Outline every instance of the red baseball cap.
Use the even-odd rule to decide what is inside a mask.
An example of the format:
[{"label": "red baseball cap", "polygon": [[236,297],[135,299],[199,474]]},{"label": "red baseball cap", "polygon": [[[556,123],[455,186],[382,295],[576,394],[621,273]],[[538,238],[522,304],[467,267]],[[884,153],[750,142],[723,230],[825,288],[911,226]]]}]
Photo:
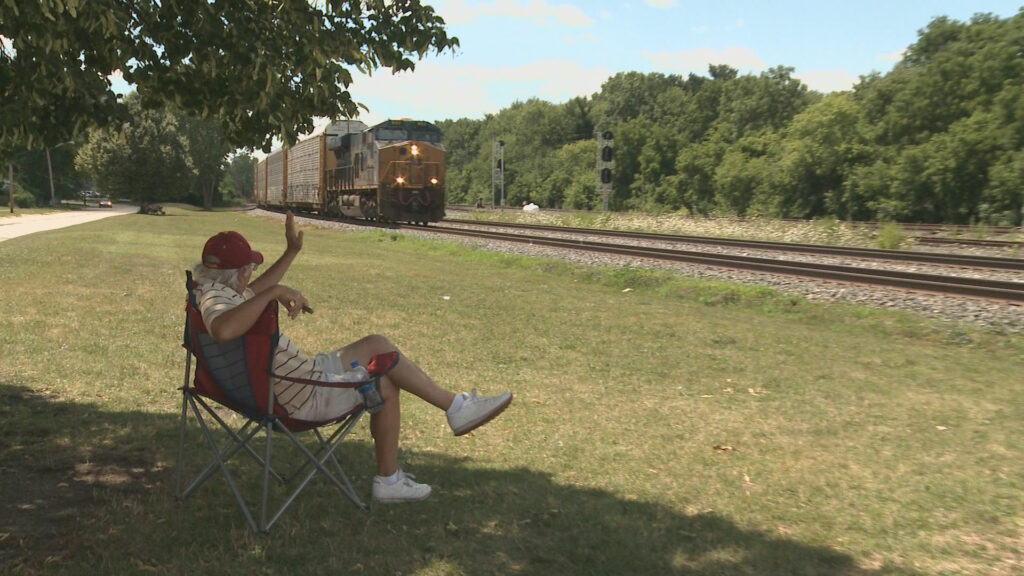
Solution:
[{"label": "red baseball cap", "polygon": [[232,231],[218,233],[207,241],[203,249],[202,262],[206,267],[214,269],[231,269],[240,268],[249,264],[261,264],[264,259],[261,253],[251,249],[250,245],[240,233]]}]

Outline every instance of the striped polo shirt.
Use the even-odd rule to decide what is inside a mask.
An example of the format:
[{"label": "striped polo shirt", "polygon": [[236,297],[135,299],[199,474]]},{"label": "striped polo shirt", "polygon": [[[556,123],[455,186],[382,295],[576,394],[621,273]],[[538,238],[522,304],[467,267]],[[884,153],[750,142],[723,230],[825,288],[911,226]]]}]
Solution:
[{"label": "striped polo shirt", "polygon": [[[248,287],[241,295],[229,286],[214,282],[207,282],[198,284],[196,291],[197,300],[204,324],[209,327],[216,318],[226,311],[234,308],[256,294]],[[315,365],[314,361],[301,353],[287,336],[280,334],[278,345],[274,358],[273,374],[277,375],[314,380],[323,380],[323,374]],[[315,388],[308,385],[273,378],[272,382],[277,400],[291,415],[307,403]]]}]

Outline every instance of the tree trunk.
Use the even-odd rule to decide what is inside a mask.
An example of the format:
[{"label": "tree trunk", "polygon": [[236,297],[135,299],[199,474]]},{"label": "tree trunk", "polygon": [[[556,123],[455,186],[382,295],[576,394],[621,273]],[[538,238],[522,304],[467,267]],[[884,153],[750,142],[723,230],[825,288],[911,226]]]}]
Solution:
[{"label": "tree trunk", "polygon": [[212,210],[213,195],[216,176],[214,175],[210,175],[209,182],[202,184],[203,201],[205,210]]}]

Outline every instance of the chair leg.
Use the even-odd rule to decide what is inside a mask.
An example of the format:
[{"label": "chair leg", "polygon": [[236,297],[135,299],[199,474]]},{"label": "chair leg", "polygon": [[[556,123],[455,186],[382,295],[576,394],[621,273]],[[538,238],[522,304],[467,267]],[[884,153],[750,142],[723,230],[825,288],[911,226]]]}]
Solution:
[{"label": "chair leg", "polygon": [[[191,395],[191,399],[203,407],[206,414],[213,418],[230,437],[225,443],[221,453],[225,458],[225,462],[240,449],[244,449],[258,465],[264,466],[265,459],[257,453],[247,442],[259,432],[258,423],[249,419],[244,426],[236,432],[199,396]],[[284,483],[287,479],[271,467],[270,472],[279,483]],[[253,432],[248,431],[251,426],[258,426]],[[196,410],[197,419],[201,418],[201,413]],[[229,446],[233,448],[230,452],[226,450]]]},{"label": "chair leg", "polygon": [[[337,457],[332,451],[328,456],[335,469],[337,476],[343,483],[345,488],[343,492],[358,508],[365,512],[369,509],[358,497],[350,481],[340,463],[338,462]],[[343,434],[346,436],[358,422],[364,412],[360,412],[359,415],[353,418],[351,423],[344,426],[345,430]],[[318,430],[314,430],[322,445],[324,443],[323,437]],[[335,441],[339,443],[344,439],[342,438]],[[332,436],[331,444],[335,443]],[[336,430],[335,434],[339,433]]]},{"label": "chair leg", "polygon": [[262,496],[260,512],[260,532],[267,533],[271,525],[280,514],[276,515],[268,525],[267,518],[268,494],[271,469],[271,460],[272,436],[274,420],[267,420],[265,424],[265,434],[266,438],[265,447],[265,452],[264,469],[262,485]]},{"label": "chair leg", "polygon": [[[322,434],[316,433],[322,444],[315,454],[309,451],[293,433],[285,428],[278,427],[307,458],[307,462],[302,463],[304,468],[309,463],[313,468],[307,471],[302,479],[266,525],[265,530],[269,529],[279,518],[311,480],[319,472],[327,479],[360,510],[366,512],[370,509],[362,503],[334,455],[334,451],[339,447],[344,439],[352,430],[361,418],[364,412],[360,411],[342,422],[338,429],[333,433],[327,443],[324,444]],[[341,473],[339,475],[326,468],[323,464],[331,459],[334,465]]]},{"label": "chair leg", "polygon": [[191,364],[192,356],[190,351],[186,350],[186,365],[184,375],[184,380],[182,388],[182,405],[179,436],[179,447],[176,470],[175,497],[179,499],[183,499],[181,488],[183,475],[185,434],[187,423],[188,397],[189,396],[188,387],[189,381],[191,374]]},{"label": "chair leg", "polygon": [[[235,482],[233,477],[227,467],[226,462],[223,458],[210,431],[200,416],[200,427],[210,450],[215,456],[216,464],[223,474],[231,490],[251,529],[255,532],[259,530]],[[199,485],[194,484],[189,490],[193,489]],[[249,439],[256,434],[254,433],[249,436]],[[237,449],[231,453],[237,453]]]},{"label": "chair leg", "polygon": [[[202,397],[194,393],[188,386],[191,357],[186,366],[185,384],[182,389],[182,409],[179,430],[179,447],[175,485],[175,498],[183,501],[220,470],[244,515],[249,526],[255,532],[267,533],[312,479],[319,472],[358,508],[366,513],[369,509],[360,499],[340,463],[335,451],[360,421],[365,412],[359,410],[340,422],[337,428],[326,438],[318,429],[313,429],[319,445],[315,452],[309,450],[296,435],[272,418],[259,422],[250,419],[237,431],[227,424]],[[226,463],[243,450],[263,468],[263,472],[258,523],[254,517],[255,509],[248,506]],[[190,412],[194,415],[212,456],[204,469],[198,473],[187,487],[183,488],[185,438]],[[302,464],[287,478],[278,473],[272,466],[272,445],[275,429],[286,436],[305,456]],[[270,487],[271,478],[282,484],[292,478],[300,481],[269,519]],[[228,437],[220,447],[203,412],[219,424]],[[249,443],[263,430],[266,438],[263,456],[258,454]]]},{"label": "chair leg", "polygon": [[[253,422],[249,420],[237,434],[231,431],[231,438],[226,441],[207,465],[194,479],[187,489],[179,495],[183,499],[187,497],[207,480],[217,472],[219,461],[227,462],[242,449],[248,446],[248,442],[259,433],[260,429]],[[208,426],[202,416],[197,411],[196,418],[204,432],[208,431]],[[256,455],[256,460],[261,466],[264,460]],[[274,473],[275,477],[280,480],[280,476]]]}]

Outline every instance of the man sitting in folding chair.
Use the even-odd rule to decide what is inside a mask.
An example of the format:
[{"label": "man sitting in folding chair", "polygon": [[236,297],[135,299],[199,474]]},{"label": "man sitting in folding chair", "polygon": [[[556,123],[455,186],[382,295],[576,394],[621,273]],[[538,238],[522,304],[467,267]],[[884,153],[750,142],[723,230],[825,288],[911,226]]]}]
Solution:
[{"label": "man sitting in folding chair", "polygon": [[[244,335],[257,321],[269,303],[275,300],[286,308],[289,316],[294,319],[304,310],[310,311],[308,300],[298,291],[280,283],[303,244],[303,233],[296,230],[293,216],[289,211],[285,223],[286,249],[282,256],[259,277],[252,279],[255,268],[264,261],[262,254],[253,250],[243,236],[236,232],[222,232],[210,238],[205,245],[201,263],[195,266],[196,298],[207,332],[219,342],[227,342]],[[449,424],[455,435],[463,435],[488,422],[507,408],[513,398],[509,392],[489,397],[477,396],[476,392],[456,394],[439,386],[413,362],[405,358],[379,379],[382,410],[370,416],[370,427],[375,447],[377,473],[372,483],[372,499],[381,503],[398,503],[424,500],[431,494],[430,486],[416,482],[398,466],[400,414],[399,391],[404,390],[445,411]],[[310,358],[302,354],[290,339],[281,334],[273,363],[273,375],[309,380],[337,380],[340,372],[354,360],[365,366],[376,356],[396,352],[397,348],[383,335],[369,335],[330,353]],[[273,390],[278,402],[292,419],[323,421],[350,411],[362,401],[359,395],[352,387],[320,387],[273,378]]]}]

